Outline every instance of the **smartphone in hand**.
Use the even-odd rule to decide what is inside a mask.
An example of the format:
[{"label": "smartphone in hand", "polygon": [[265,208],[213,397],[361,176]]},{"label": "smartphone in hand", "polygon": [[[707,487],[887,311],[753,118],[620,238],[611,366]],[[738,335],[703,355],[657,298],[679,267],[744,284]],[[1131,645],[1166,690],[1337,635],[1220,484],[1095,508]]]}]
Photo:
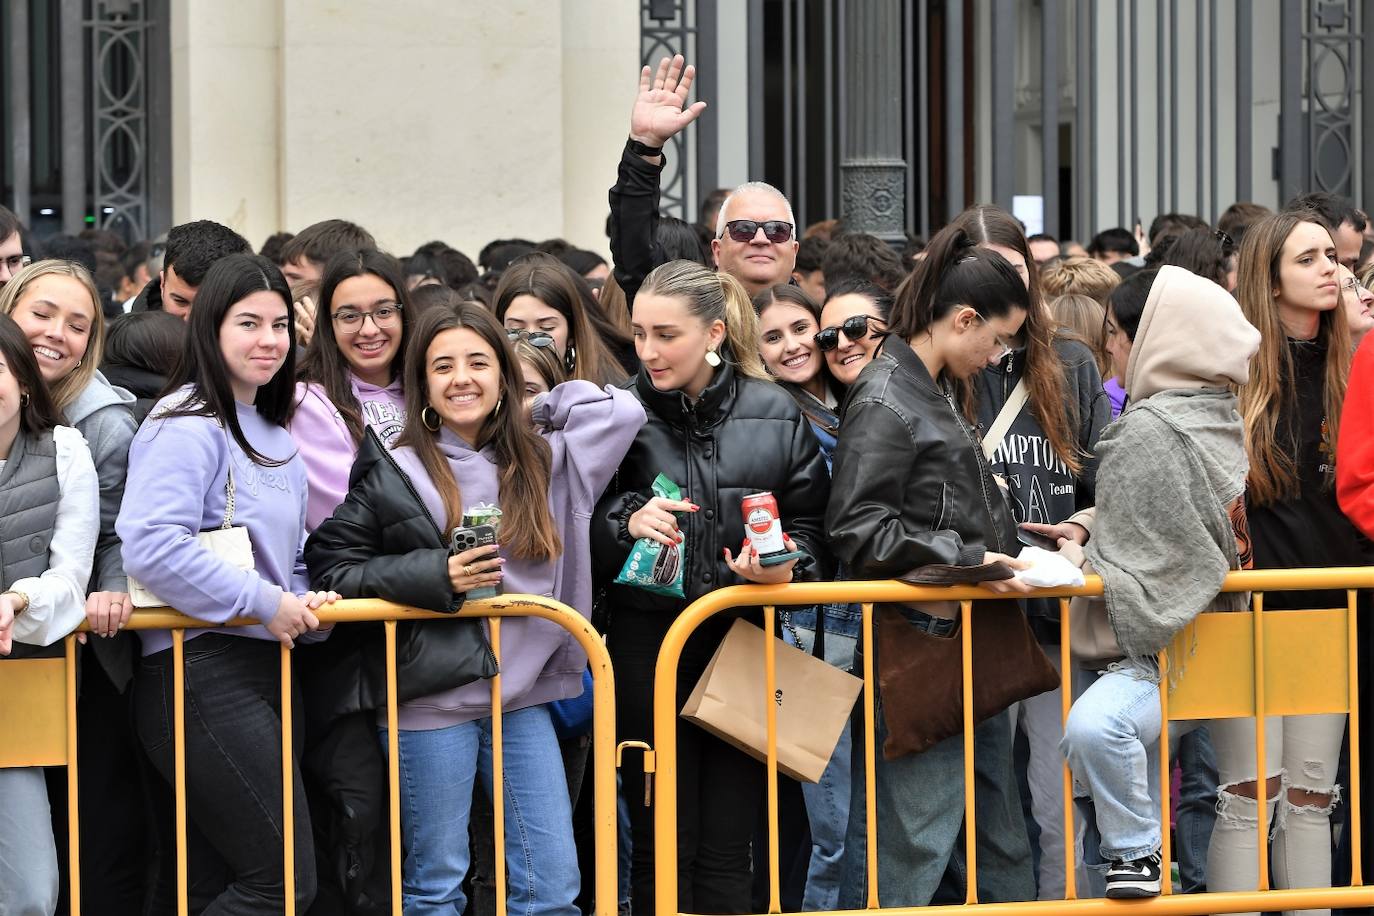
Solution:
[{"label": "smartphone in hand", "polygon": [[[497,544],[497,532],[495,527],[490,525],[478,525],[454,528],[451,533],[450,554],[455,555],[479,547],[489,546]],[[465,597],[476,600],[502,595],[501,583],[491,586],[486,586],[468,591]]]}]

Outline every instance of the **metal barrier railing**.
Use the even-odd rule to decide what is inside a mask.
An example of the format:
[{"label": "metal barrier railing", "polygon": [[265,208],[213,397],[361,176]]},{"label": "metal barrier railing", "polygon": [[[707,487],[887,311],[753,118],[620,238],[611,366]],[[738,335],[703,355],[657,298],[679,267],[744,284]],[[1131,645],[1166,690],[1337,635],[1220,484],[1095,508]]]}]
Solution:
[{"label": "metal barrier railing", "polygon": [[[1196,647],[1184,675],[1171,690],[1167,675],[1159,681],[1162,727],[1160,752],[1164,878],[1161,896],[1145,900],[1076,899],[1072,783],[1068,766],[1064,767],[1065,900],[979,904],[977,897],[977,826],[975,816],[972,627],[962,625],[963,731],[967,902],[935,908],[943,915],[979,911],[1036,914],[1067,912],[1094,914],[1130,906],[1153,913],[1193,916],[1215,913],[1374,906],[1374,887],[1364,887],[1361,870],[1360,791],[1356,637],[1356,590],[1374,588],[1374,567],[1234,572],[1227,577],[1223,591],[1253,593],[1250,613],[1206,613],[1197,619]],[[1266,771],[1264,716],[1349,713],[1349,794],[1353,876],[1349,887],[1274,890],[1269,887],[1266,805],[1259,807],[1259,888],[1254,891],[1172,894],[1169,882],[1169,719],[1256,718],[1257,785]],[[763,607],[765,633],[776,633],[776,607],[860,602],[863,692],[867,907],[879,908],[875,743],[874,603],[958,600],[965,622],[979,600],[1008,598],[976,587],[927,587],[884,581],[728,587],[702,597],[678,616],[660,648],[654,683],[655,863],[657,916],[678,916],[677,758],[677,670],[686,640],[710,617],[732,608]],[[766,713],[769,913],[781,913],[778,843],[777,750],[775,640],[765,639],[761,692]],[[1101,579],[1090,575],[1084,587],[1037,590],[1031,596],[1060,599],[1062,715],[1066,721],[1071,703],[1070,597],[1102,595]],[[1328,610],[1263,612],[1264,591],[1346,591],[1347,607]],[[925,907],[891,907],[894,913],[925,911]]]},{"label": "metal barrier railing", "polygon": [[[506,617],[540,617],[566,628],[586,652],[593,678],[592,777],[596,854],[595,893],[597,916],[614,916],[617,908],[614,683],[609,657],[601,637],[584,616],[558,601],[538,596],[508,595],[465,604],[456,616],[415,610],[377,600],[343,600],[315,612],[323,625],[383,621],[385,631],[392,913],[401,916],[402,902],[397,707],[396,623],[423,619],[488,618],[491,649],[499,665],[501,655],[500,620]],[[66,765],[69,796],[69,860],[71,913],[81,913],[77,782],[76,675],[76,634],[66,637],[65,658],[0,661],[0,695],[25,697],[24,704],[0,704],[0,734],[8,735],[0,753],[0,767]],[[219,627],[170,610],[135,611],[126,629],[172,629],[174,677],[174,772],[178,916],[188,914],[188,895],[184,726],[184,630]],[[497,916],[506,916],[505,881],[501,677],[491,678],[494,834],[496,839],[495,876]],[[281,702],[284,838],[294,837],[292,733],[292,650],[281,646]],[[295,914],[295,843],[283,842],[285,916]],[[257,624],[256,620],[239,618],[228,626]]]}]

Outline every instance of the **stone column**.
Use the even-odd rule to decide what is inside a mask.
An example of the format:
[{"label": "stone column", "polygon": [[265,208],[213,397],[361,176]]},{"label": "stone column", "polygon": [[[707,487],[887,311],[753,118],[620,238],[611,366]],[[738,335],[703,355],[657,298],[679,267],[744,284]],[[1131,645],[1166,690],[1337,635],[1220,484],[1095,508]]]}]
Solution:
[{"label": "stone column", "polygon": [[841,218],[849,231],[866,232],[895,243],[906,238],[906,165],[903,148],[903,64],[902,55],[903,3],[899,0],[866,0],[845,4],[843,116],[841,175]]}]

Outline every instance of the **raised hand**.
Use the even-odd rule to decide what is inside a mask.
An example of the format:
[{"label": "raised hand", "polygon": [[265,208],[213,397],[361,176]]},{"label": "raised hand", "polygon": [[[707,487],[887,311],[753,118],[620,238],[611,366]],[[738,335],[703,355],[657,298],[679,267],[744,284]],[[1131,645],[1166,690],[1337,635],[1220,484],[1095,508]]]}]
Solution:
[{"label": "raised hand", "polygon": [[671,58],[663,57],[654,73],[648,65],[642,68],[638,93],[632,110],[630,132],[631,138],[652,147],[661,147],[700,115],[706,107],[706,102],[700,101],[686,105],[695,76],[695,66],[684,66],[684,57],[679,54]]}]

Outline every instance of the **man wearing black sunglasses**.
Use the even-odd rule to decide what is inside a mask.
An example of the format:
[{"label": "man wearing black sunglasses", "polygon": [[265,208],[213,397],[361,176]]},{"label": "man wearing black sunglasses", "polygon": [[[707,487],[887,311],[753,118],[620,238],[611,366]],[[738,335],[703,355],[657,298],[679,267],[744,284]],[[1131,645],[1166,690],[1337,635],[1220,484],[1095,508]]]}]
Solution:
[{"label": "man wearing black sunglasses", "polygon": [[[700,101],[686,105],[696,70],[678,55],[661,60],[656,71],[644,66],[631,118],[630,135],[620,164],[617,183],[611,190],[609,232],[616,278],[630,304],[648,272],[668,258],[654,242],[659,215],[660,176],[665,162],[663,147],[703,112],[707,103]],[[739,279],[751,296],[770,286],[788,283],[795,266],[798,245],[795,219],[789,202],[780,191],[762,182],[750,182],[736,188],[719,209],[711,247],[717,268]]]}]

